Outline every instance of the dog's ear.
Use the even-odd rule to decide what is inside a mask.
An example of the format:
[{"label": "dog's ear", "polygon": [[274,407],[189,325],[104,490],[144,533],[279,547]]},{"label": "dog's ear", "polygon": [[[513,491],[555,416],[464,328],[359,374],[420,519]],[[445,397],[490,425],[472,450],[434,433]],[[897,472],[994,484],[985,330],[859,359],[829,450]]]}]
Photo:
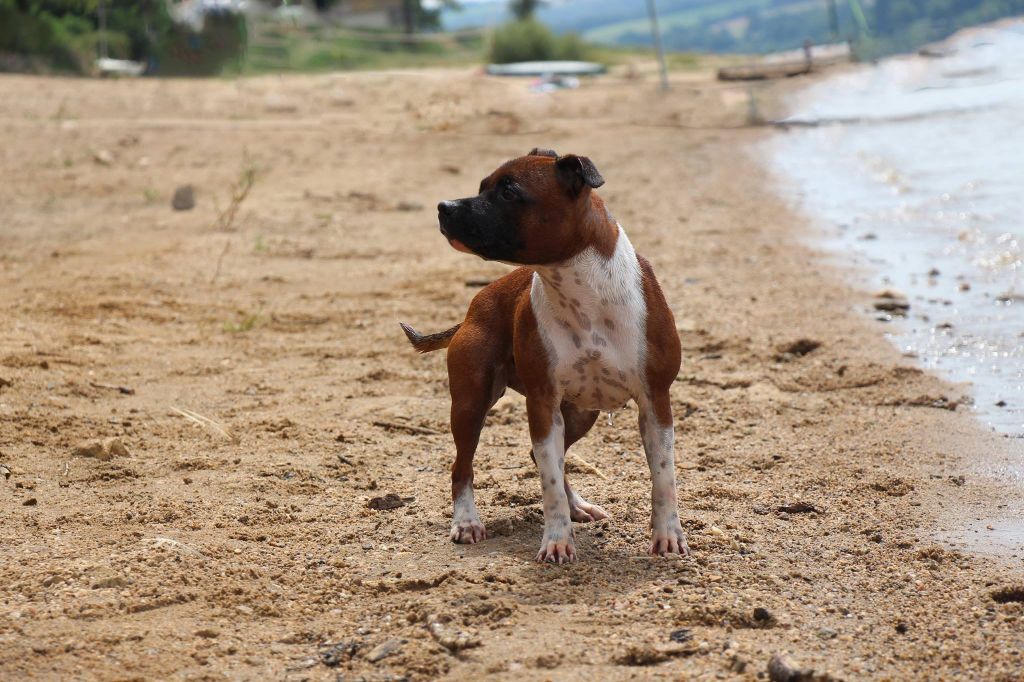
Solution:
[{"label": "dog's ear", "polygon": [[558,154],[554,150],[541,148],[534,148],[529,152],[528,156],[540,156],[553,158],[557,158]]},{"label": "dog's ear", "polygon": [[558,179],[574,197],[583,191],[584,187],[595,188],[602,186],[605,181],[589,158],[575,155],[567,155],[558,158],[555,165]]}]

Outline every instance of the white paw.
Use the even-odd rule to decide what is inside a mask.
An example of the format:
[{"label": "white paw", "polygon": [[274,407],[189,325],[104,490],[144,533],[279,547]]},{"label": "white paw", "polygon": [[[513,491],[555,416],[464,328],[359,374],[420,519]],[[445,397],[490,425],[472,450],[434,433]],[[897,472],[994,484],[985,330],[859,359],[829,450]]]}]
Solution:
[{"label": "white paw", "polygon": [[535,561],[562,564],[572,562],[576,560],[576,552],[572,535],[562,538],[552,537],[545,533],[541,546]]},{"label": "white paw", "polygon": [[674,554],[684,557],[689,556],[689,550],[685,535],[677,519],[670,522],[655,525],[649,552],[653,556],[667,556]]},{"label": "white paw", "polygon": [[485,527],[479,519],[464,519],[462,520],[453,522],[451,529],[450,536],[451,541],[461,544],[473,544],[485,540],[487,536]]}]

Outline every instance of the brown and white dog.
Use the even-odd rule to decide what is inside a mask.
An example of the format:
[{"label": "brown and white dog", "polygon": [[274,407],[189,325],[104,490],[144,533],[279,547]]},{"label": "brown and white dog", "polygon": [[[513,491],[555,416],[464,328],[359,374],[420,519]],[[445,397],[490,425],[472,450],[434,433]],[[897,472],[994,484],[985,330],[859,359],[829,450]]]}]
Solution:
[{"label": "brown and white dog", "polygon": [[537,560],[562,563],[576,559],[572,521],[585,522],[607,518],[607,513],[575,492],[564,475],[565,451],[592,428],[600,411],[620,409],[632,398],[639,406],[639,428],[652,478],[652,556],[689,553],[678,515],[674,459],[674,432],[669,390],[680,368],[680,344],[672,315],[649,263],[637,254],[623,230],[593,190],[605,182],[589,158],[536,149],[528,155],[507,162],[481,182],[478,196],[438,204],[440,231],[455,249],[487,259],[522,266],[487,286],[473,299],[463,323],[438,334],[422,335],[403,323],[402,327],[415,349],[423,353],[448,347],[447,361],[451,398],[451,428],[457,451],[452,471],[453,521],[450,539],[460,543],[476,543],[487,536],[474,503],[473,459],[487,412],[509,387],[525,395],[533,454],[543,484],[544,532]]}]

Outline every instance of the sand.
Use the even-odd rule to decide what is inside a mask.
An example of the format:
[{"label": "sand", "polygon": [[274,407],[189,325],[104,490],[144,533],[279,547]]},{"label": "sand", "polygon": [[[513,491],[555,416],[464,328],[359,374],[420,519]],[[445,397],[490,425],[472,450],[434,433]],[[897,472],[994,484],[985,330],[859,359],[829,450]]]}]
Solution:
[{"label": "sand", "polygon": [[[705,71],[676,76],[670,95],[659,95],[653,73],[615,74],[548,97],[465,70],[229,80],[98,81],[8,76],[0,78],[0,454],[0,586],[0,677],[7,679],[557,679],[766,679],[773,655],[818,679],[1020,679],[1024,655],[1024,571],[1019,555],[959,551],[941,539],[984,538],[991,518],[1020,518],[1019,444],[981,430],[964,406],[967,387],[942,384],[888,344],[871,313],[872,293],[849,288],[839,267],[808,247],[809,221],[788,209],[757,162],[757,144],[775,131],[748,127],[745,89],[717,85]],[[476,459],[478,505],[492,538],[472,547],[448,541],[450,443],[444,353],[413,354],[398,326],[400,319],[430,332],[459,322],[477,287],[508,269],[452,251],[436,231],[435,202],[473,194],[480,179],[502,161],[536,146],[591,156],[608,182],[600,193],[656,271],[676,314],[685,360],[674,389],[681,516],[694,555],[689,560],[648,558],[649,482],[631,407],[598,424],[567,458],[574,484],[613,518],[576,528],[578,562],[560,567],[534,563],[543,519],[521,397],[509,394],[493,410]],[[186,183],[194,186],[195,209],[175,212],[170,197]],[[256,181],[231,218],[231,198],[249,170]],[[791,82],[766,93],[767,108]]]}]

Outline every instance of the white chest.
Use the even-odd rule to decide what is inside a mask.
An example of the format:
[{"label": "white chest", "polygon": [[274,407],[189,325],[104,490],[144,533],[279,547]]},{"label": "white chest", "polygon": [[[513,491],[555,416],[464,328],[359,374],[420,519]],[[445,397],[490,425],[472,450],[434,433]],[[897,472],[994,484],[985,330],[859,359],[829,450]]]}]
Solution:
[{"label": "white chest", "polygon": [[564,399],[583,409],[606,410],[618,409],[644,391],[644,371],[646,347],[646,308],[639,265],[634,249],[621,227],[612,258],[605,258],[593,249],[588,249],[565,263],[537,268],[532,282],[531,303],[548,355],[553,378]]}]

